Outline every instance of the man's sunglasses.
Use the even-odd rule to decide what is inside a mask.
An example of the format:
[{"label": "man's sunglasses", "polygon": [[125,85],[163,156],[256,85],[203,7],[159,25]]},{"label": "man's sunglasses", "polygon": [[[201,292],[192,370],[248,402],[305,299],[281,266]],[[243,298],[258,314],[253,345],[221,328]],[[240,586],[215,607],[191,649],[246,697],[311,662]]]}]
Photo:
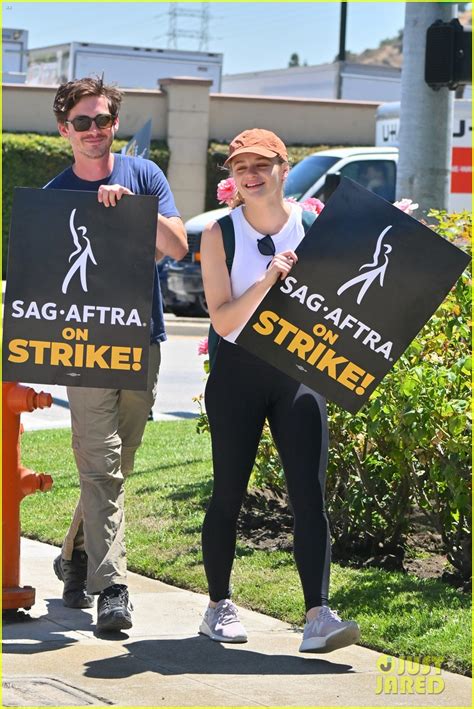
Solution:
[{"label": "man's sunglasses", "polygon": [[89,130],[94,122],[98,129],[104,129],[112,126],[116,118],[113,114],[98,114],[94,117],[83,115],[77,116],[71,120],[66,120],[65,123],[71,123],[77,132],[83,132]]},{"label": "man's sunglasses", "polygon": [[[257,239],[257,247],[260,253],[265,256],[269,256],[274,257],[276,252],[276,248],[272,238],[270,235],[267,235],[261,239]],[[267,265],[267,269],[271,262],[271,261]]]}]

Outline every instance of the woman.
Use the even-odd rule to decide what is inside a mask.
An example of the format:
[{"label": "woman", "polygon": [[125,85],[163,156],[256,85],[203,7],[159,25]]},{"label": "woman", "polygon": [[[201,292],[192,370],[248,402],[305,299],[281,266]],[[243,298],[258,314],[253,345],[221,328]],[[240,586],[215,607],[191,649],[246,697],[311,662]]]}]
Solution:
[{"label": "woman", "polygon": [[234,344],[236,338],[258,305],[277,280],[286,278],[297,259],[295,250],[304,236],[301,207],[283,199],[283,185],[289,170],[286,146],[273,132],[252,128],[240,134],[231,142],[226,163],[236,183],[240,205],[231,211],[235,237],[235,251],[229,275],[221,228],[217,221],[208,225],[202,235],[201,252],[204,287],[212,325],[221,338],[206,388],[205,399],[211,432],[214,474],[213,494],[205,518],[202,535],[204,564],[210,592],[210,601],[199,631],[220,642],[247,642],[247,633],[238,618],[236,608],[230,599],[230,576],[235,552],[237,520],[266,417],[281,458],[294,515],[294,555],[303,588],[306,608],[306,622],[300,651],[325,652],[356,642],[360,636],[356,622],[343,622],[328,605],[330,538],[324,503],[324,492],[328,442],[325,400],[321,396]]}]

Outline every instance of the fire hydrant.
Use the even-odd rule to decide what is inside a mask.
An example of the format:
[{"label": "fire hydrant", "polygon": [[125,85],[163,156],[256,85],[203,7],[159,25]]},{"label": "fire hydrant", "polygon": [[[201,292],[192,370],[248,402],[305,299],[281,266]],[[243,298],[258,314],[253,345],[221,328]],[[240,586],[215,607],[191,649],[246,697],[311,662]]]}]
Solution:
[{"label": "fire hydrant", "polygon": [[2,543],[3,556],[2,561],[2,606],[3,610],[24,608],[28,609],[35,603],[35,589],[30,586],[20,587],[20,503],[24,497],[36,491],[46,491],[52,488],[52,477],[45,474],[37,474],[33,471],[21,466],[20,439],[23,429],[20,419],[21,412],[31,412],[37,408],[41,409],[52,405],[52,395],[43,392],[37,393],[33,388],[10,382],[3,384],[2,419],[2,438],[3,442],[2,455],[3,472],[2,483],[2,532],[3,536]]}]

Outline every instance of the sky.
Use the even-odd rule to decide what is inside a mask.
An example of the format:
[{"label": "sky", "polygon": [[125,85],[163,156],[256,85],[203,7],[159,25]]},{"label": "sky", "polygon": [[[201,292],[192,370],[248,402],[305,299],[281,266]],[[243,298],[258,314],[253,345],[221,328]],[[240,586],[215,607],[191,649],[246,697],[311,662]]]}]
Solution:
[{"label": "sky", "polygon": [[[340,2],[209,2],[209,38],[208,51],[224,53],[224,73],[228,74],[286,67],[292,53],[298,53],[301,63],[318,64],[333,61],[338,51]],[[4,27],[29,30],[29,48],[76,41],[166,48],[168,44],[169,12],[170,5],[178,6],[177,31],[197,29],[201,20],[183,15],[182,11],[199,11],[204,3],[196,2],[180,3],[158,2],[84,2],[80,3],[60,2],[16,2],[2,3],[2,22]],[[377,46],[382,39],[395,36],[404,24],[404,2],[348,2],[346,48],[354,53]],[[181,37],[177,49],[198,50],[198,44],[196,39]]]}]

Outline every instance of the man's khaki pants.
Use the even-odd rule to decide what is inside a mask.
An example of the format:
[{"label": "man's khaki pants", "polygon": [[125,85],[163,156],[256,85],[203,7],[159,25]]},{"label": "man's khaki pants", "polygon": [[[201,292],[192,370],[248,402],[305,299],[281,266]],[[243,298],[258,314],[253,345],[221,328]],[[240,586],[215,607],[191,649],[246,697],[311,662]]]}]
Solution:
[{"label": "man's khaki pants", "polygon": [[62,546],[62,557],[70,561],[74,549],[86,551],[88,558],[87,592],[91,594],[98,593],[113,584],[126,584],[126,555],[124,537],[124,476],[133,471],[135,453],[140,445],[148,416],[155,400],[160,362],[160,344],[150,345],[148,380],[147,391],[118,390],[80,387],[67,387],[71,414],[72,445],[80,480],[80,496],[71,525]]}]

